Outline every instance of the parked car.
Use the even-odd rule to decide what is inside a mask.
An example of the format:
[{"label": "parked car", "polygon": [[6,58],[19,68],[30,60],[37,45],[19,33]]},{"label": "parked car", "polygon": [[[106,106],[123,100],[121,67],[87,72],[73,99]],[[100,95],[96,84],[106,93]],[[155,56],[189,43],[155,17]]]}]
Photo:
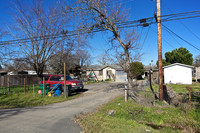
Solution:
[{"label": "parked car", "polygon": [[[51,84],[50,85],[51,88],[53,84],[62,84],[64,87],[64,75],[44,75],[45,79],[45,83],[47,84]],[[74,91],[79,89],[83,89],[84,87],[83,82],[79,80],[75,80],[68,75],[66,77],[66,83],[67,85],[71,85],[71,91]],[[43,81],[41,81],[41,84],[43,84]]]}]

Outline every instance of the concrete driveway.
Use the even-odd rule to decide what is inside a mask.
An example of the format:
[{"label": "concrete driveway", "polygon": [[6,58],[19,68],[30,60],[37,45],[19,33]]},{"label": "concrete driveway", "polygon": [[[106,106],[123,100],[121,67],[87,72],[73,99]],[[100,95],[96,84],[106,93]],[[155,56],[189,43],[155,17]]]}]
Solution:
[{"label": "concrete driveway", "polygon": [[101,83],[97,84],[86,85],[85,88],[88,89],[82,96],[72,100],[60,103],[53,104],[45,106],[34,107],[30,108],[24,108],[6,109],[0,110],[0,133],[79,133],[82,131],[81,127],[72,120],[76,114],[90,112],[97,108],[99,105],[103,104],[116,97],[123,94],[123,84],[113,83]]}]

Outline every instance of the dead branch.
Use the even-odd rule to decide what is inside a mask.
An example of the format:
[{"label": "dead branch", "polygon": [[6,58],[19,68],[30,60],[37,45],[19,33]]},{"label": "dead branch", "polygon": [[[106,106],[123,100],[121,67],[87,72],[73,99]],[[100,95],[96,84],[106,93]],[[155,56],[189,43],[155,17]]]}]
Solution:
[{"label": "dead branch", "polygon": [[147,122],[143,121],[139,121],[138,123],[148,125],[146,126],[150,126],[155,129],[164,128],[168,127],[169,128],[176,129],[183,130],[186,128],[182,126],[175,126],[164,124],[157,125],[157,124]]}]

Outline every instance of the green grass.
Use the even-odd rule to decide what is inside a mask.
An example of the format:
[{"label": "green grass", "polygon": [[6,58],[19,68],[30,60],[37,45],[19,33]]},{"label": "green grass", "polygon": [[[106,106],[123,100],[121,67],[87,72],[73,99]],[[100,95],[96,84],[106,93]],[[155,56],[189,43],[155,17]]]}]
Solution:
[{"label": "green grass", "polygon": [[[90,133],[94,132],[117,133],[133,133],[131,132],[137,133],[146,132],[146,130],[151,130],[151,132],[164,132],[162,133],[175,132],[175,133],[184,131],[186,132],[200,132],[200,108],[194,108],[186,110],[185,108],[181,107],[176,107],[168,105],[168,106],[162,102],[156,100],[156,106],[145,106],[137,104],[130,100],[128,102],[124,102],[124,97],[120,97],[104,105],[94,112],[94,113],[78,115],[77,120],[82,126],[86,132]],[[169,85],[174,89],[177,94],[180,93],[186,94],[189,92],[185,89],[186,85]],[[194,92],[200,92],[200,84],[194,84],[189,86],[193,89]],[[116,112],[114,116],[108,116],[107,113],[110,110],[115,110]],[[151,97],[153,96],[151,92],[145,92],[145,97]],[[158,86],[154,84],[154,88],[158,93]]]},{"label": "green grass", "polygon": [[[84,128],[85,132],[101,132],[110,133],[114,132],[118,133],[138,132],[138,133],[142,132],[146,132],[146,129],[151,131],[152,132],[180,132],[182,131],[177,128],[184,128],[190,129],[191,128],[196,131],[200,131],[200,111],[198,110],[192,109],[188,112],[186,114],[182,108],[168,107],[162,107],[162,108],[157,106],[151,107],[147,107],[140,105],[136,104],[132,101],[124,102],[124,97],[120,97],[98,109],[95,113],[87,114],[78,116],[78,121]],[[116,112],[114,116],[108,116],[107,113],[110,110],[115,110]],[[143,123],[150,123],[154,125],[152,128],[152,126],[148,126],[145,124],[141,124]],[[165,125],[165,127],[161,128],[158,127],[161,125]],[[173,129],[169,127],[175,127],[177,129]]]},{"label": "green grass", "polygon": [[[188,89],[187,91],[186,86],[191,87],[193,92],[200,92],[200,83],[194,83],[190,85],[180,85],[176,84],[166,85],[172,87],[173,90],[178,94],[184,94],[188,93]],[[155,84],[152,86],[156,93],[157,91],[158,93],[158,86],[159,85]],[[150,90],[148,87],[147,90]]]},{"label": "green grass", "polygon": [[11,87],[10,89],[11,91],[8,95],[7,92],[7,88],[1,88],[0,97],[0,109],[7,108],[15,108],[30,107],[44,105],[61,102],[69,100],[77,97],[81,93],[74,93],[74,95],[67,98],[64,98],[63,94],[58,97],[54,97],[44,96],[40,94],[37,93],[39,89],[39,86],[37,86],[36,85],[34,95],[33,92],[33,88],[30,87],[28,91],[28,89],[26,90],[26,94],[24,94],[24,87],[22,86],[17,86],[15,87]]},{"label": "green grass", "polygon": [[105,81],[112,81],[112,79],[105,79]]},{"label": "green grass", "polygon": [[100,82],[94,81],[89,81],[86,83],[98,83]]}]

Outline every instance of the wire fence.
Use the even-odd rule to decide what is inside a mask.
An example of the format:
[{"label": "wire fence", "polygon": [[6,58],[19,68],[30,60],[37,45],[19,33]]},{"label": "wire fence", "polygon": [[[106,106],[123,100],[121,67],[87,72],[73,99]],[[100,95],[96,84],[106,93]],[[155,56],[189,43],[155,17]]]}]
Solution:
[{"label": "wire fence", "polygon": [[37,92],[40,88],[38,84],[33,84],[29,85],[22,86],[22,85],[17,86],[5,87],[0,87],[0,95],[12,94],[27,93],[31,93],[36,94]]},{"label": "wire fence", "polygon": [[42,80],[35,75],[2,75],[4,76],[0,76],[0,87],[4,87],[17,86],[24,85],[24,84],[28,85],[35,84],[40,84],[38,83]]},{"label": "wire fence", "polygon": [[2,75],[4,76],[0,76],[0,94],[3,95],[1,94],[18,93],[23,93],[21,92],[28,93],[33,92],[37,90],[38,88],[39,90],[39,85],[38,87],[40,80],[41,82],[40,78],[39,78],[35,75]]}]

